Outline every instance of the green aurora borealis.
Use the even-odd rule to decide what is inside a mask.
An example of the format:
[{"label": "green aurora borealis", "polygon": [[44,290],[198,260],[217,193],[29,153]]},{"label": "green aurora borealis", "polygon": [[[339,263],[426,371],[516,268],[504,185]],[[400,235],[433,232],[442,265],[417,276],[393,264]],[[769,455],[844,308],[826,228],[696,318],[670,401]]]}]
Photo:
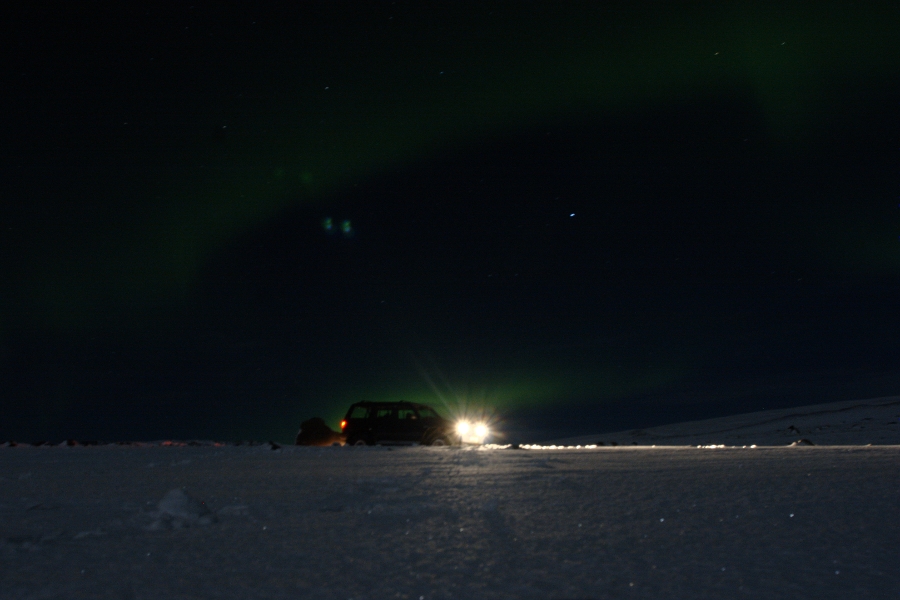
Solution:
[{"label": "green aurora borealis", "polygon": [[[408,7],[389,20],[388,9],[368,8],[374,13],[384,12],[383,24],[366,24],[371,15],[349,17],[356,28],[336,36],[344,17],[334,17],[319,35],[327,47],[295,48],[275,62],[275,41],[248,33],[237,50],[217,27],[216,15],[181,15],[196,31],[164,50],[134,42],[122,71],[146,69],[129,78],[163,79],[166,70],[183,60],[181,80],[191,81],[175,91],[161,85],[130,106],[127,87],[79,106],[79,86],[55,100],[89,113],[123,103],[90,138],[72,142],[74,153],[100,153],[94,168],[116,161],[117,144],[133,144],[150,155],[139,157],[139,178],[103,186],[104,173],[84,172],[82,185],[97,186],[96,203],[120,214],[102,231],[105,241],[90,243],[98,230],[63,231],[37,226],[24,304],[38,308],[36,319],[64,327],[92,320],[93,306],[149,294],[176,297],[186,291],[203,261],[238,231],[266,221],[290,204],[324,202],[327,195],[376,173],[525,126],[572,117],[615,114],[735,92],[753,99],[765,121],[766,140],[753,140],[764,152],[803,153],[816,146],[824,121],[839,125],[867,109],[861,86],[875,86],[900,69],[896,40],[897,7],[805,3],[764,8],[743,4],[624,8],[532,8],[493,18],[487,6],[475,11],[447,6],[440,15]],[[896,270],[898,263],[867,230],[873,223],[824,235],[819,249],[830,255],[829,243],[856,248],[857,259],[833,257],[863,268]],[[212,64],[203,64],[203,50],[226,53]],[[123,193],[135,194],[128,206],[115,207]],[[154,57],[154,67],[134,63]],[[47,174],[59,168],[48,162]]]},{"label": "green aurora borealis", "polygon": [[[15,90],[16,112],[23,117],[5,131],[18,150],[6,159],[7,234],[0,337],[33,330],[52,337],[159,340],[183,329],[201,312],[198,287],[209,265],[292,210],[310,211],[318,220],[330,216],[344,194],[448,156],[464,156],[520,132],[576,123],[638,122],[642,116],[729,98],[750,109],[747,139],[733,139],[735,156],[750,163],[786,161],[802,169],[834,151],[830,140],[839,139],[844,151],[867,156],[869,188],[837,190],[863,198],[812,198],[759,216],[758,235],[786,254],[793,268],[815,267],[830,273],[890,277],[900,273],[895,199],[877,197],[895,178],[899,139],[880,117],[896,107],[900,12],[894,3],[686,3],[449,4],[439,8],[402,3],[340,10],[312,4],[291,14],[227,12],[213,6],[103,18],[74,8],[51,17],[26,15],[9,38],[19,51],[5,88]],[[715,351],[687,333],[687,347],[638,351],[633,365],[624,369],[548,362],[545,370],[533,370],[540,353],[520,362],[510,359],[472,375],[469,393],[501,408],[541,404],[554,397],[615,398],[658,390],[692,372]],[[343,383],[324,416],[333,418],[362,388],[375,395],[416,397],[430,388],[423,379],[399,386],[400,374]],[[288,392],[276,410],[260,413],[249,430],[284,437],[272,416],[291,402]],[[615,351],[594,349],[583,362],[615,361]],[[692,139],[685,150],[703,154],[704,139]],[[363,228],[356,215],[333,215]],[[240,435],[237,420],[221,435]],[[437,385],[445,393],[466,385]]]}]

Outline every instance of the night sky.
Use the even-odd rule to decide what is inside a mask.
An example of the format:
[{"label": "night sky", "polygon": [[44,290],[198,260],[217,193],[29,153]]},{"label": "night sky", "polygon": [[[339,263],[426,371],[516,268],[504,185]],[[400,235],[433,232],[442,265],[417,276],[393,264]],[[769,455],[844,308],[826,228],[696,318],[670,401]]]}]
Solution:
[{"label": "night sky", "polygon": [[0,440],[292,439],[302,420],[321,415],[334,428],[351,401],[399,399],[421,401],[446,411],[488,410],[508,437],[542,438],[623,429],[786,406],[900,394],[900,9],[896,2],[454,2],[439,7],[422,2],[298,2],[292,9],[230,8],[203,2],[139,8],[28,3],[1,23],[3,114],[0,133]]}]

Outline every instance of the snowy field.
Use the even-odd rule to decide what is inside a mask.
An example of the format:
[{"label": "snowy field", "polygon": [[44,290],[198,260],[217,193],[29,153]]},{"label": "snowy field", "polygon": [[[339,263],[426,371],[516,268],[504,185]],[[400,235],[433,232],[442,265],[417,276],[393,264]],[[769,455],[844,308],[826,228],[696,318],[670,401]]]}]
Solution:
[{"label": "snowy field", "polygon": [[813,405],[743,414],[714,419],[620,432],[577,437],[542,443],[567,445],[586,444],[621,445],[721,445],[736,446],[753,445],[780,446],[798,443],[809,445],[900,445],[900,396],[887,397]]},{"label": "snowy field", "polygon": [[355,599],[520,598],[527,599],[716,598],[899,598],[900,586],[900,446],[665,447],[628,446],[558,449],[383,447],[162,446],[0,447],[0,599],[271,599],[292,598]]}]

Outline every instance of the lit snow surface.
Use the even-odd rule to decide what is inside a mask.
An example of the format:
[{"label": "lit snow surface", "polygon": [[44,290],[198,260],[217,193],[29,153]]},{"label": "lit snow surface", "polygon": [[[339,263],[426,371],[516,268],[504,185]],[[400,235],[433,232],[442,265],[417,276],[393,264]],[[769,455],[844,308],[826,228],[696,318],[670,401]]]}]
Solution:
[{"label": "lit snow surface", "polygon": [[[0,598],[139,600],[143,599],[322,598],[335,599],[530,598],[575,599],[664,598],[900,598],[900,456],[896,397],[834,411],[835,430],[841,415],[870,425],[857,431],[859,445],[789,445],[748,447],[716,444],[655,447],[628,445],[554,449],[386,447],[165,446],[161,444],[0,448]],[[772,415],[770,431],[758,431],[761,440],[781,427],[780,416]],[[699,435],[696,424],[684,424],[684,434]],[[816,412],[816,406],[793,410],[796,416]]]}]

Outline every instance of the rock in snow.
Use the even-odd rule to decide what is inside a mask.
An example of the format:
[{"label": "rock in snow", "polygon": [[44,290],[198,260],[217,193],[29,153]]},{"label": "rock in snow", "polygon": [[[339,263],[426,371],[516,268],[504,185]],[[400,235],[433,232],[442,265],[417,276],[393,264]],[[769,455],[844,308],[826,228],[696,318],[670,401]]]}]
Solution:
[{"label": "rock in snow", "polygon": [[156,514],[156,520],[150,525],[150,529],[180,528],[198,525],[208,525],[216,522],[216,517],[204,502],[190,497],[183,489],[177,488],[169,491],[158,504],[158,510]]},{"label": "rock in snow", "polygon": [[341,443],[342,439],[340,433],[336,432],[329,428],[323,419],[318,417],[314,417],[301,423],[301,427],[296,437],[296,445],[323,446],[329,446],[336,443]]}]

